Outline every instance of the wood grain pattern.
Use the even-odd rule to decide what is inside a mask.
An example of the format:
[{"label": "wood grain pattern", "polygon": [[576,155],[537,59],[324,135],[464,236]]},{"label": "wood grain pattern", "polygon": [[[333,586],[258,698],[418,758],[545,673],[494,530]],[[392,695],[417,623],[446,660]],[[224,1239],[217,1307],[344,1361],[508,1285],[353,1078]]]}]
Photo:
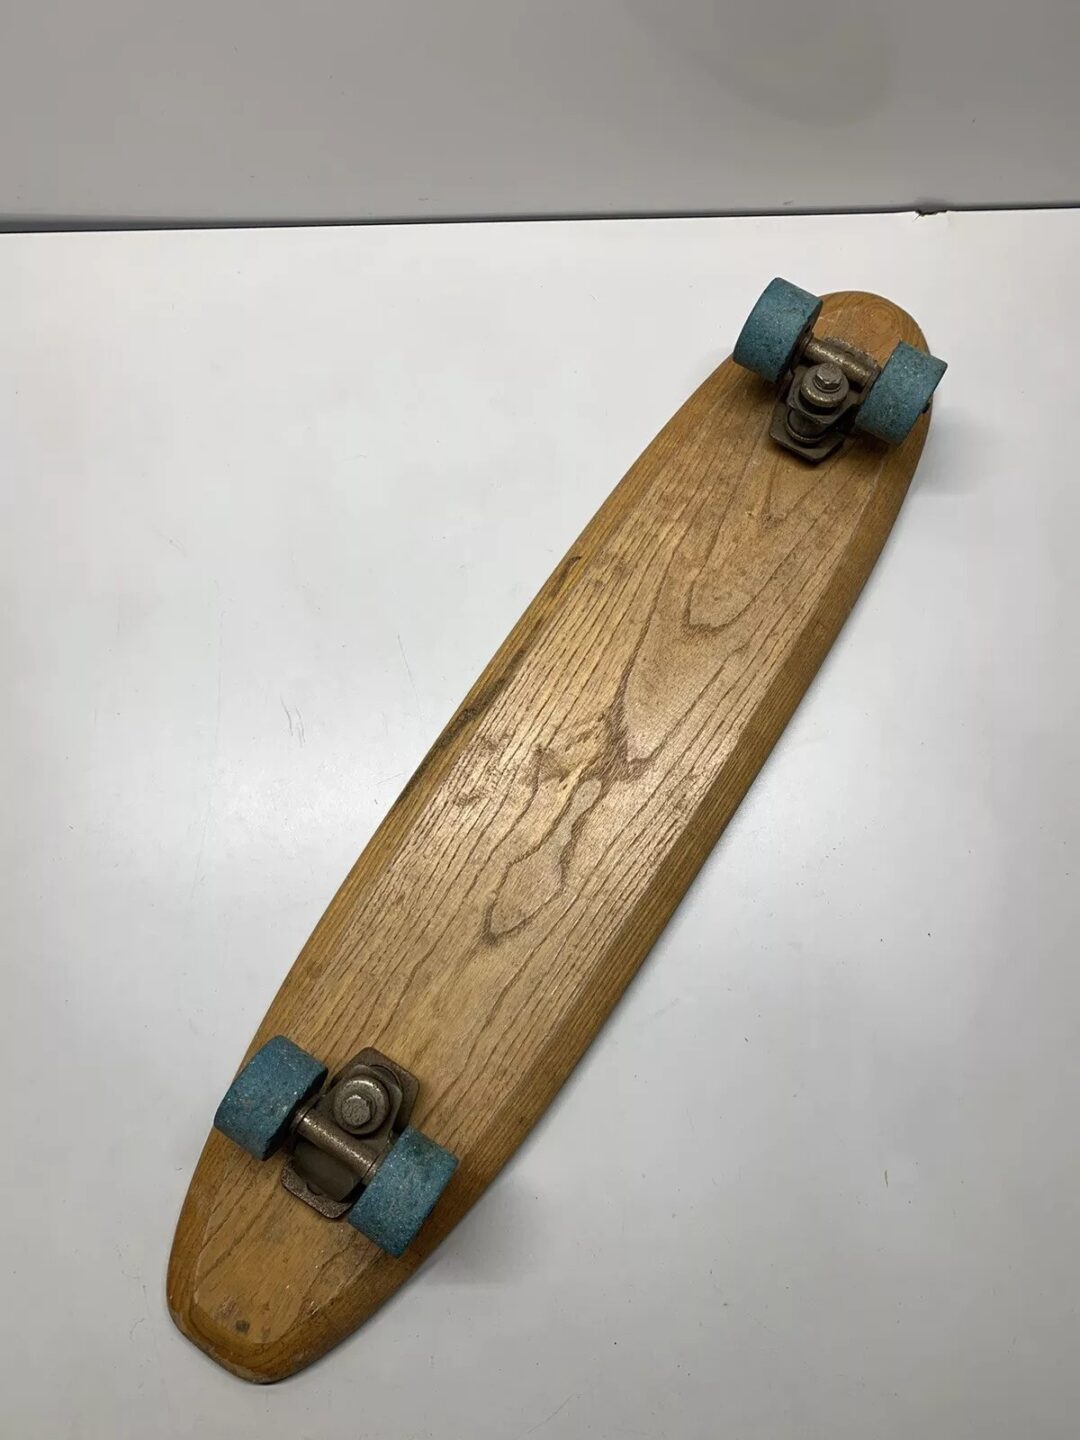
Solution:
[{"label": "wood grain pattern", "polygon": [[[344,1224],[326,1221],[282,1190],[277,1161],[259,1165],[215,1132],[207,1140],[180,1217],[168,1275],[169,1306],[180,1329],[225,1367],[251,1380],[276,1380],[306,1365],[351,1332],[393,1292],[479,1196],[551,1100],[641,962],[739,802],[833,641],[889,533],[923,445],[927,418],[897,451],[863,440],[818,468],[807,466],[767,440],[771,389],[727,361],[705,381],[637,461],[533,602],[419,768],[327,910],[273,1003],[252,1046],[281,1031],[335,1067],[369,1043],[396,1057],[422,1080],[416,1124],[460,1156],[461,1168],[408,1255],[392,1260]],[[850,339],[883,360],[898,340],[924,344],[915,322],[890,303],[866,294],[830,296],[818,330]]]}]

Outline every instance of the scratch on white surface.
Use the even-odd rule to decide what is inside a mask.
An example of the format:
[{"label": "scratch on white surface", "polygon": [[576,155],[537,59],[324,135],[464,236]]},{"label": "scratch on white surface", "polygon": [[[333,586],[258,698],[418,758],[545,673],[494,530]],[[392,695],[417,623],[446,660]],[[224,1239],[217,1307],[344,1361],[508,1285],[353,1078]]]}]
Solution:
[{"label": "scratch on white surface", "polygon": [[529,1429],[521,1433],[520,1440],[526,1440],[526,1437],[534,1434],[552,1421],[576,1397],[577,1392],[571,1392],[555,1409]]},{"label": "scratch on white surface", "polygon": [[301,748],[306,744],[306,733],[302,714],[298,707],[293,713],[282,696],[278,696],[287,719],[290,737],[296,737]]},{"label": "scratch on white surface", "polygon": [[399,648],[412,690],[417,713],[419,714],[420,707],[418,694],[412,670],[405,651],[400,632],[396,636]]},{"label": "scratch on white surface", "polygon": [[151,528],[156,535],[185,558],[187,558],[187,552],[183,545],[156,526],[151,526]]},{"label": "scratch on white surface", "polygon": [[[135,1332],[140,1325],[145,1323],[149,1316],[149,1297],[146,1283],[142,1280],[140,1275],[134,1275],[126,1278],[138,1279],[142,1296],[142,1303],[143,1313],[134,1320],[129,1329],[129,1342],[133,1341]],[[120,1248],[117,1246],[117,1254],[120,1255]],[[127,1274],[121,1267],[121,1273]]]}]

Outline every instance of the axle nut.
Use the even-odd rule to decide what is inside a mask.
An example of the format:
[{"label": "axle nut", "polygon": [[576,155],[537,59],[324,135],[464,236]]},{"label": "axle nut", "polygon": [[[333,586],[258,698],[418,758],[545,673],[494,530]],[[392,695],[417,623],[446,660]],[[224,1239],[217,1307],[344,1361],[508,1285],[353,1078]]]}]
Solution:
[{"label": "axle nut", "polygon": [[366,1074],[353,1077],[344,1081],[338,1086],[333,1099],[333,1112],[335,1120],[343,1129],[355,1135],[368,1134],[378,1129],[385,1119],[389,1110],[389,1097],[385,1088],[375,1075]]}]

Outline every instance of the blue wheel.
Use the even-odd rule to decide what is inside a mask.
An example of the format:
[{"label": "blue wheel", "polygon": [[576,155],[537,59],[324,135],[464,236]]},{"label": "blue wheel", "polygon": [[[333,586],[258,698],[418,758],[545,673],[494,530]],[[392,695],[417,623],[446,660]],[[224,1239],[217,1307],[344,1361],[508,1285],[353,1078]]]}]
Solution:
[{"label": "blue wheel", "polygon": [[803,332],[814,323],[823,305],[819,298],[780,278],[770,282],[752,309],[741,331],[733,351],[733,359],[740,365],[775,383],[789,368],[796,346]]},{"label": "blue wheel", "polygon": [[855,423],[857,429],[893,444],[903,441],[927,406],[947,367],[946,363],[901,341],[893,351],[857,413]]},{"label": "blue wheel", "polygon": [[239,1072],[219,1106],[214,1119],[214,1126],[255,1158],[264,1160],[281,1146],[296,1108],[323,1084],[328,1070],[311,1055],[280,1034],[266,1042]]},{"label": "blue wheel", "polygon": [[414,1238],[448,1183],[458,1164],[456,1156],[411,1127],[407,1127],[384,1158],[373,1179],[347,1214],[348,1222],[391,1256],[400,1256]]}]

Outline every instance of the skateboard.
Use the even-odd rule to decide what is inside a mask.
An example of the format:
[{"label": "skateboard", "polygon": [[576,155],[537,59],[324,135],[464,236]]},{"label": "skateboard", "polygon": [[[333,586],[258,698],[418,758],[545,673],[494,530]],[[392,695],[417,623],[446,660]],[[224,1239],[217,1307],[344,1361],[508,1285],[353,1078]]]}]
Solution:
[{"label": "skateboard", "polygon": [[180,1330],[229,1371],[252,1381],[276,1381],[306,1366],[356,1329],[400,1286],[479,1197],[553,1099],[655,941],[756,774],[838,633],[886,539],[924,446],[931,396],[944,371],[910,316],[877,295],[841,292],[822,299],[775,279],[756,302],[733,350],[647,447],[543,587],[440,735],[334,898],[277,994],[217,1112],[179,1218],[168,1274],[168,1305]]}]

